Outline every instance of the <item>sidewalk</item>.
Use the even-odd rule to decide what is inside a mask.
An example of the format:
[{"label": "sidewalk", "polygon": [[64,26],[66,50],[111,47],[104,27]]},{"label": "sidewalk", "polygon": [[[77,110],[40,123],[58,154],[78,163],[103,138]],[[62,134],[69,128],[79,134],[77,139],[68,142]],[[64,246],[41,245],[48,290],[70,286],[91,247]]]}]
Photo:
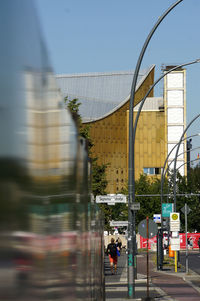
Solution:
[{"label": "sidewalk", "polygon": [[[179,269],[177,274],[174,271],[174,267],[166,268],[162,271],[157,271],[155,264],[151,259],[149,263],[150,285],[149,290],[149,294],[150,300],[166,300],[170,301],[174,300],[181,301],[195,301],[200,300],[200,275],[192,272],[187,276],[183,269]],[[127,266],[126,262],[127,256],[126,254],[122,254],[118,259],[118,270],[117,275],[111,275],[109,265],[108,256],[105,256],[105,281],[106,301],[139,300],[147,300],[147,295],[146,262],[146,255],[147,254],[143,253],[137,256],[137,278],[135,281],[135,295],[134,299],[127,299]]]}]

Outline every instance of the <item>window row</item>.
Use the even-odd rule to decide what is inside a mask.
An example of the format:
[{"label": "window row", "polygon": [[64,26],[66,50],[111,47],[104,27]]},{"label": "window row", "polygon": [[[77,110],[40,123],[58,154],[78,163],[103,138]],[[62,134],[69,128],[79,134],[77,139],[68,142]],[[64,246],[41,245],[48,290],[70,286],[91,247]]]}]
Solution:
[{"label": "window row", "polygon": [[143,169],[143,173],[149,175],[157,175],[161,174],[162,168],[156,167],[144,167]]}]

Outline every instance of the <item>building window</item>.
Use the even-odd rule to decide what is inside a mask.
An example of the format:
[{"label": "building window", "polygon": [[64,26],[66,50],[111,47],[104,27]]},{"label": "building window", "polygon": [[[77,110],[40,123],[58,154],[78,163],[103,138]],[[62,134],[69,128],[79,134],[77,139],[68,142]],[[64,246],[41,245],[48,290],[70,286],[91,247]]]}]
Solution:
[{"label": "building window", "polygon": [[143,173],[149,175],[157,175],[161,174],[161,168],[153,167],[147,167],[143,168]]}]

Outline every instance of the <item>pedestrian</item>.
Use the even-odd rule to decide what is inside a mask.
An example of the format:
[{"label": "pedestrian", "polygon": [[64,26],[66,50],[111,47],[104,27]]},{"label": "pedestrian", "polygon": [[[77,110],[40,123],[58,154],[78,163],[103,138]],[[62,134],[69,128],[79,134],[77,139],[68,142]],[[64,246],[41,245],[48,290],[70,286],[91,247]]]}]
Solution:
[{"label": "pedestrian", "polygon": [[192,250],[193,248],[193,240],[191,236],[190,241],[190,246]]},{"label": "pedestrian", "polygon": [[116,239],[117,246],[121,254],[122,242],[120,238],[119,236],[117,240]]},{"label": "pedestrian", "polygon": [[188,249],[190,249],[190,239],[188,237],[187,241]]},{"label": "pedestrian", "polygon": [[[111,243],[108,244],[106,253],[107,253],[108,256],[109,254],[109,258],[111,273],[112,275],[117,273],[117,262],[118,258],[117,253],[117,248],[119,251],[119,249],[115,243],[115,242],[114,238],[111,238]],[[114,266],[114,272],[113,269],[113,264]]]},{"label": "pedestrian", "polygon": [[200,236],[198,240],[199,251],[200,253]]}]

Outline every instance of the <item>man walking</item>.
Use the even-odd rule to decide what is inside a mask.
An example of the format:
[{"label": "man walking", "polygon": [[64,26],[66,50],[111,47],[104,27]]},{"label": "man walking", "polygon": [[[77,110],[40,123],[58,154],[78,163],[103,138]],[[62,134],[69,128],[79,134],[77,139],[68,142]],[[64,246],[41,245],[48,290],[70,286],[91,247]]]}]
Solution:
[{"label": "man walking", "polygon": [[[106,254],[109,255],[109,259],[111,271],[112,276],[113,275],[115,271],[115,275],[117,272],[117,248],[118,250],[120,249],[116,246],[114,238],[111,238],[111,242],[107,247]],[[113,264],[114,265],[114,272],[113,270]]]}]

